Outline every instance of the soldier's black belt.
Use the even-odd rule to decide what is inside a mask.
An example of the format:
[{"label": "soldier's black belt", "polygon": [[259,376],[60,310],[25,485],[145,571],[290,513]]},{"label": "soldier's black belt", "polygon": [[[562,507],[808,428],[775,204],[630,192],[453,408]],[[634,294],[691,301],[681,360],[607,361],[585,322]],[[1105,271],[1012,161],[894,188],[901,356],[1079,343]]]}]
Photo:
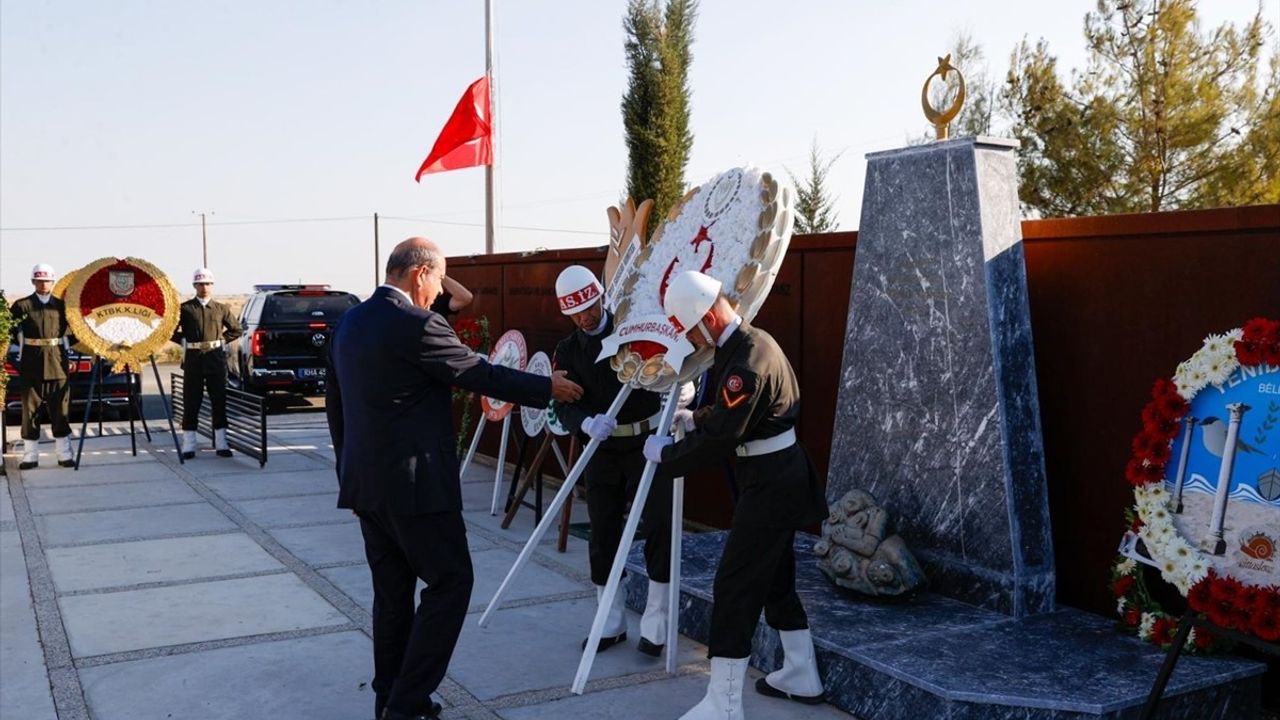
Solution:
[{"label": "soldier's black belt", "polygon": [[41,346],[48,347],[61,345],[63,342],[63,338],[24,338],[24,345],[31,346]]}]

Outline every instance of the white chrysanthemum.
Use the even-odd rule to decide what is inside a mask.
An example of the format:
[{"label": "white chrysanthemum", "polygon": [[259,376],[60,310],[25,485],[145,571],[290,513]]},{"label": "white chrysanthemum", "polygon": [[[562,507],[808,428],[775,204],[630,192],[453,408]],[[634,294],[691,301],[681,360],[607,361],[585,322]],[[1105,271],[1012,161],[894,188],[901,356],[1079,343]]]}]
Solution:
[{"label": "white chrysanthemum", "polygon": [[1193,627],[1188,633],[1184,647],[1186,649],[1191,649],[1194,647],[1196,638],[1197,630]]},{"label": "white chrysanthemum", "polygon": [[1232,352],[1234,352],[1234,343],[1243,339],[1243,328],[1236,328],[1224,334],[1224,338],[1230,343]]},{"label": "white chrysanthemum", "polygon": [[1136,567],[1136,562],[1131,558],[1128,558],[1117,564],[1116,569],[1119,574],[1123,576],[1132,574]]},{"label": "white chrysanthemum", "polygon": [[1126,606],[1126,598],[1122,597],[1117,600],[1117,613],[1122,614],[1124,613]]},{"label": "white chrysanthemum", "polygon": [[1221,354],[1223,348],[1226,344],[1225,336],[1212,334],[1206,337],[1202,347],[1196,354],[1212,355]]},{"label": "white chrysanthemum", "polygon": [[1156,619],[1153,614],[1144,612],[1141,616],[1139,627],[1139,637],[1145,640],[1150,638],[1153,626]]},{"label": "white chrysanthemum", "polygon": [[1224,358],[1216,354],[1207,358],[1204,367],[1204,378],[1206,382],[1215,386],[1220,387],[1227,381],[1231,373],[1234,369]]}]

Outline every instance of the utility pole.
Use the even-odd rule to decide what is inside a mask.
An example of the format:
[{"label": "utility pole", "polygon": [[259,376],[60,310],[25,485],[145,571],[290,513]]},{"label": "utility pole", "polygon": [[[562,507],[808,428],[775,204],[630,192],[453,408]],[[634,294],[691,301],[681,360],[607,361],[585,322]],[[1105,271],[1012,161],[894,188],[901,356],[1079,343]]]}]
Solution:
[{"label": "utility pole", "polygon": [[374,288],[380,286],[379,277],[380,256],[379,245],[379,224],[378,213],[374,212],[373,217],[374,241]]},{"label": "utility pole", "polygon": [[201,219],[202,241],[202,267],[208,268],[208,253],[207,238],[206,215],[216,214],[211,211],[207,213],[203,212],[192,211],[192,214],[198,214]]}]

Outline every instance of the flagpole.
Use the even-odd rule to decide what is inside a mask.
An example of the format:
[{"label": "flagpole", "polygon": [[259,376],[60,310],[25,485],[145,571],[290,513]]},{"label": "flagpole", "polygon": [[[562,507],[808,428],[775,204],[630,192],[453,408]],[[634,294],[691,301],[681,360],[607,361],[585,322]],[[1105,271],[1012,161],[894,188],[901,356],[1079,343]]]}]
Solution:
[{"label": "flagpole", "polygon": [[[492,162],[485,166],[485,254],[491,254],[495,252],[494,197],[495,168],[497,161],[497,142],[492,142]],[[493,111],[496,104],[496,84],[493,75],[493,42],[494,38],[492,21],[493,9],[493,0],[485,0],[485,21],[486,27],[485,60],[486,75],[489,77],[490,117],[492,132],[491,138],[497,139],[497,114]]]}]

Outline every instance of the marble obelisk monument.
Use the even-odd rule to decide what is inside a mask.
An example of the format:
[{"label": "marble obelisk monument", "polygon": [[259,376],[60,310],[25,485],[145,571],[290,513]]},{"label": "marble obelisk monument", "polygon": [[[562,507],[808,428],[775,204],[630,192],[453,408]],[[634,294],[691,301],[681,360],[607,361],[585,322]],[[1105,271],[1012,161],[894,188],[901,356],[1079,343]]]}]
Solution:
[{"label": "marble obelisk monument", "polygon": [[861,221],[857,244],[828,484],[829,502],[855,487],[871,491],[896,518],[898,530],[917,555],[935,592],[1018,617],[1054,609],[1055,579],[1015,167],[1016,141],[972,136],[869,155]]}]

